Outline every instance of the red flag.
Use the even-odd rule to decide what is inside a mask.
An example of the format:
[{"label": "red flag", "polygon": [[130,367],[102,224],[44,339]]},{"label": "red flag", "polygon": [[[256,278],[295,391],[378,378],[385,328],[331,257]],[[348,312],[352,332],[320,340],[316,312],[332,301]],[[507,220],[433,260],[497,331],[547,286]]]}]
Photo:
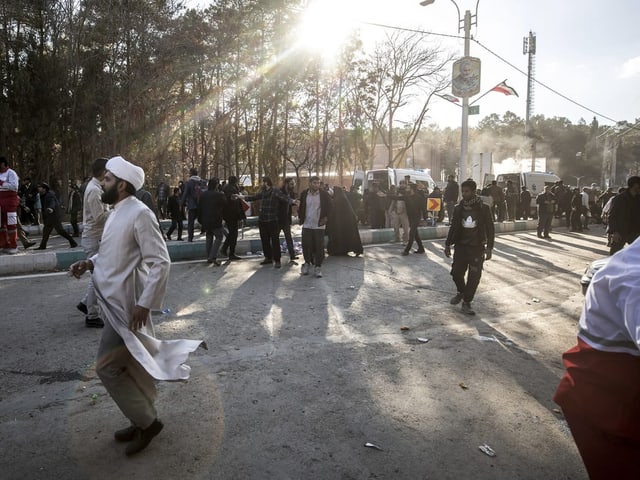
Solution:
[{"label": "red flag", "polygon": [[511,87],[506,84],[506,81],[504,81],[499,84],[490,90],[493,91],[502,93],[505,95],[514,95],[519,98],[519,96],[515,89]]}]

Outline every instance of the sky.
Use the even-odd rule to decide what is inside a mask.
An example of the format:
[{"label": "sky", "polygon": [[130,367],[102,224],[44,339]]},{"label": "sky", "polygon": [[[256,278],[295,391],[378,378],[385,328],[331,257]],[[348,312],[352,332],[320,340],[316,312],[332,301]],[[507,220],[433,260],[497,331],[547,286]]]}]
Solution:
[{"label": "sky", "polygon": [[[603,116],[597,115],[566,100],[538,84],[534,86],[535,96],[533,114],[564,117],[576,124],[581,117],[589,123],[595,115],[601,125],[612,125],[616,120],[634,122],[640,115],[640,37],[636,23],[640,17],[640,0],[478,0],[477,25],[472,27],[472,37],[525,73],[527,69],[527,56],[523,54],[523,38],[533,31],[536,35],[535,76],[537,80]],[[359,26],[367,45],[384,36],[385,28],[368,26],[364,22],[378,23],[396,27],[414,29],[449,35],[457,35],[457,13],[453,0],[438,0],[423,8],[418,0],[317,0],[320,10],[325,9],[329,15],[316,14],[315,18],[333,36],[345,23],[335,20],[349,18]],[[481,94],[504,80],[519,93],[519,97],[493,92],[479,100],[480,114],[468,117],[471,128],[491,113],[503,114],[510,110],[524,119],[526,110],[527,77],[472,41],[470,53],[482,61]],[[435,99],[430,109],[428,123],[435,123],[442,127],[458,127],[461,122],[461,108],[445,100]],[[441,37],[430,37],[442,47],[457,56],[463,55],[464,40]],[[455,0],[462,16],[467,9],[474,15],[477,0]],[[206,6],[207,0],[191,0],[191,5]]]}]

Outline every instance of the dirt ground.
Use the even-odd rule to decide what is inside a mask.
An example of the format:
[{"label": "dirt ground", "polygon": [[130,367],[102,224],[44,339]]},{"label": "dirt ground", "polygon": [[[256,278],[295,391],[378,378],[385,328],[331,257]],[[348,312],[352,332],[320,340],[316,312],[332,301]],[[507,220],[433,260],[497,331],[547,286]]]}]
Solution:
[{"label": "dirt ground", "polygon": [[[454,291],[441,241],[426,242],[427,255],[400,256],[400,244],[367,247],[363,257],[328,257],[323,268],[324,278],[301,277],[297,265],[283,265],[282,270],[259,266],[255,257],[216,268],[200,262],[173,264],[166,305],[172,312],[154,317],[161,338],[204,338],[210,348],[191,355],[192,377],[187,383],[160,383],[158,409],[166,427],[145,451],[133,458],[124,457],[124,446],[113,441],[112,432],[128,424],[95,376],[94,359],[101,331],[85,328],[83,316],[74,309],[87,283],[59,273],[0,279],[1,316],[0,405],[0,477],[7,479],[360,479],[580,479],[587,478],[572,438],[552,398],[562,372],[561,353],[573,345],[582,301],[578,280],[587,263],[607,253],[600,231],[583,236],[560,230],[547,242],[528,232],[498,236],[493,260],[488,261],[474,306],[478,315],[469,318],[447,303]],[[487,443],[497,454],[489,457],[477,448]],[[369,441],[381,450],[364,446]]]}]

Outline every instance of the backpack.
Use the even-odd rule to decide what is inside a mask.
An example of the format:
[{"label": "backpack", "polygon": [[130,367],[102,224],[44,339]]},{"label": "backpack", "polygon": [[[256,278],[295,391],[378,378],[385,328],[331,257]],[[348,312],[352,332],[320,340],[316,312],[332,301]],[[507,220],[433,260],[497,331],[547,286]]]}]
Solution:
[{"label": "backpack", "polygon": [[198,202],[199,204],[200,200],[201,194],[204,189],[201,181],[194,184],[194,196],[197,204]]}]

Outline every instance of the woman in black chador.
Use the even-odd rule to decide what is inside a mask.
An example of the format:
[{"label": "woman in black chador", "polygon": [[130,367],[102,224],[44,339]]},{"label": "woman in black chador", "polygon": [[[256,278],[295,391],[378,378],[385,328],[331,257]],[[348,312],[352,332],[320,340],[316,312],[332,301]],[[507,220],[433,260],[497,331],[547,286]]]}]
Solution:
[{"label": "woman in black chador", "polygon": [[341,187],[335,187],[333,206],[328,222],[326,232],[329,238],[327,248],[328,254],[333,256],[348,255],[351,251],[357,256],[363,253],[362,243],[359,234],[357,223],[357,218],[347,197],[344,191]]}]

